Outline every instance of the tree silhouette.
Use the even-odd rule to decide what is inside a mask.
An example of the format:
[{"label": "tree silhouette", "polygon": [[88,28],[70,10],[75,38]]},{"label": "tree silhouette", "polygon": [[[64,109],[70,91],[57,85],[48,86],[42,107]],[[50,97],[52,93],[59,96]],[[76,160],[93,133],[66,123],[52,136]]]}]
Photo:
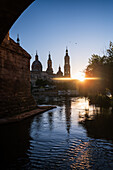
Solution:
[{"label": "tree silhouette", "polygon": [[99,83],[95,82],[97,81],[93,82],[93,86],[97,87],[98,85],[98,91],[102,93],[104,93],[106,88],[110,90],[113,95],[113,43],[111,42],[110,41],[109,48],[108,50],[107,48],[107,55],[101,56],[93,54],[91,58],[89,59],[89,63],[85,71],[86,75],[86,77],[97,77],[101,79],[97,82]]}]

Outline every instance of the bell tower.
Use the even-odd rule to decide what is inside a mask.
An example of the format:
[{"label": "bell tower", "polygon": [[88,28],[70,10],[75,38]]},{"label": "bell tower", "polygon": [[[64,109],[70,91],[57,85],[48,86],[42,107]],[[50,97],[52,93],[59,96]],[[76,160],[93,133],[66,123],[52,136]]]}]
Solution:
[{"label": "bell tower", "polygon": [[66,46],[66,54],[64,58],[64,64],[65,62],[64,67],[64,77],[66,77],[70,78],[71,77],[70,70],[70,58],[68,54],[68,50]]},{"label": "bell tower", "polygon": [[50,52],[49,53],[47,64],[47,68],[46,72],[51,75],[53,74],[52,62]]}]

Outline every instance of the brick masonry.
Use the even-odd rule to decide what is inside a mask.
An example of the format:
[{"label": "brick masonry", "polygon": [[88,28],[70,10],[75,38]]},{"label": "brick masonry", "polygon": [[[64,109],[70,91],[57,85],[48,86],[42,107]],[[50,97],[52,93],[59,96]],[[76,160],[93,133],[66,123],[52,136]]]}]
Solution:
[{"label": "brick masonry", "polygon": [[30,75],[30,60],[31,56],[21,47],[10,38],[9,39],[8,33],[0,46],[0,117],[10,116],[27,111],[35,108],[36,106],[36,104],[31,94]]}]

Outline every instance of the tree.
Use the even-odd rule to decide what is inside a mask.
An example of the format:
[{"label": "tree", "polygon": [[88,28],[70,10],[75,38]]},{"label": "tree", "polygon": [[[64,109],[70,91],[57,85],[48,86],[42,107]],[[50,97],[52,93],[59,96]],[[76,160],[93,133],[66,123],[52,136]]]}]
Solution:
[{"label": "tree", "polygon": [[91,58],[89,59],[89,63],[85,71],[86,75],[86,77],[97,77],[101,79],[102,80],[97,83],[95,83],[94,82],[93,87],[94,85],[99,87],[99,91],[102,91],[104,93],[106,88],[109,88],[113,95],[113,43],[111,42],[110,41],[109,48],[108,50],[107,48],[107,54],[106,56],[102,56],[102,57],[98,55],[93,54]]}]

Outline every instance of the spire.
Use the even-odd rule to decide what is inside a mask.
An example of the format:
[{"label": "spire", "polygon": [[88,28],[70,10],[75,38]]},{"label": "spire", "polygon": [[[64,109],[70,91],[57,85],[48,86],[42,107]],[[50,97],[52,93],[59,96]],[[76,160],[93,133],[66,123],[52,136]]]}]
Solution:
[{"label": "spire", "polygon": [[39,60],[38,59],[38,56],[37,51],[36,49],[35,61]]},{"label": "spire", "polygon": [[66,46],[66,54],[64,58],[64,63],[65,61],[64,68],[64,76],[66,77],[70,77],[70,58],[68,54],[68,48]]},{"label": "spire", "polygon": [[61,68],[59,64],[59,71],[61,71]]},{"label": "spire", "polygon": [[50,50],[49,52],[49,56],[48,60],[51,60]]},{"label": "spire", "polygon": [[18,35],[17,33],[17,44],[20,45],[19,33]]},{"label": "spire", "polygon": [[47,63],[47,68],[46,72],[51,75],[53,74],[52,62],[51,58],[50,51],[49,52]]},{"label": "spire", "polygon": [[57,74],[57,77],[63,77],[63,72],[61,70],[60,64],[59,67]]},{"label": "spire", "polygon": [[68,47],[66,45],[66,56],[68,56]]}]

